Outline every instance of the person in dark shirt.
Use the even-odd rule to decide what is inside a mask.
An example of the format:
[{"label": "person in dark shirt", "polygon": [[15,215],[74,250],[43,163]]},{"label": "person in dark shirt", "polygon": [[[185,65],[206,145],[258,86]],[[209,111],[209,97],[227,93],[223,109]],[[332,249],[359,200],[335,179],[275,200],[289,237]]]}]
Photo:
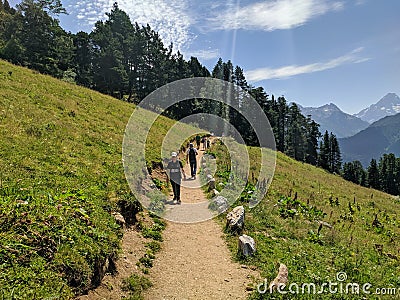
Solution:
[{"label": "person in dark shirt", "polygon": [[173,200],[175,201],[176,200],[178,204],[181,204],[180,193],[180,188],[182,176],[183,174],[184,180],[186,180],[186,176],[184,171],[182,162],[177,158],[177,154],[176,152],[172,152],[171,157],[171,162],[170,160],[167,166],[167,173],[173,190],[174,196]]},{"label": "person in dark shirt", "polygon": [[200,145],[201,139],[200,135],[196,135],[195,139],[196,141],[197,149],[200,149]]},{"label": "person in dark shirt", "polygon": [[192,143],[189,144],[189,148],[187,151],[187,162],[190,163],[191,173],[191,175],[192,179],[196,179],[197,167],[197,160],[196,156],[198,155],[198,151],[197,150]]}]

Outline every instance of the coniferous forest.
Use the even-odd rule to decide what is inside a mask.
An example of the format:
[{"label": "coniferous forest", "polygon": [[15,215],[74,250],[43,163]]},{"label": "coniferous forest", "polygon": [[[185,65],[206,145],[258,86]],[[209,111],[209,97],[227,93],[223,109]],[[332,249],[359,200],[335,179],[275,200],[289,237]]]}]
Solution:
[{"label": "coniferous forest", "polygon": [[[392,194],[400,193],[398,186],[400,179],[400,159],[390,155],[383,156],[379,162],[373,160],[366,171],[359,162],[348,162],[343,165],[338,141],[335,135],[327,132],[321,134],[317,123],[309,116],[303,116],[297,104],[288,102],[284,96],[277,97],[268,94],[264,88],[253,86],[246,81],[243,69],[239,66],[234,66],[231,61],[219,60],[211,72],[195,57],[186,58],[171,45],[164,45],[159,34],[148,26],[142,26],[131,21],[127,13],[114,4],[105,21],[97,21],[91,33],[79,32],[75,34],[65,31],[60,25],[57,17],[66,12],[59,0],[24,0],[13,9],[7,0],[0,0],[0,58],[54,77],[92,89],[128,102],[138,103],[154,90],[170,82],[185,78],[196,77],[213,77],[234,83],[246,91],[257,101],[268,117],[275,136],[276,149],[299,161],[322,167],[332,173],[340,174],[346,179],[361,185],[376,188]],[[246,144],[256,146],[257,140],[248,122],[236,111],[209,100],[197,101],[193,100],[173,106],[164,114],[171,118],[179,120],[188,115],[202,112],[216,114],[229,119],[232,125],[237,128],[245,140]],[[222,128],[216,128],[215,133],[221,132]]]}]

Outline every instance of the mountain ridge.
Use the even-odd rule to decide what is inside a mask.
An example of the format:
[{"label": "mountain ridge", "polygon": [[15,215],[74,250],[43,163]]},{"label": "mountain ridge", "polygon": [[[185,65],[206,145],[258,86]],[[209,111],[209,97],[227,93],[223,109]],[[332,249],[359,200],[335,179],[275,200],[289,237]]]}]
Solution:
[{"label": "mountain ridge", "polygon": [[394,114],[400,113],[400,97],[395,93],[388,93],[377,102],[362,110],[358,113],[353,115],[371,124],[387,116],[396,115]]},{"label": "mountain ridge", "polygon": [[332,103],[327,104],[317,107],[302,107],[300,104],[299,107],[303,114],[312,116],[313,120],[320,124],[320,130],[322,133],[326,131],[334,133],[338,138],[342,138],[347,137],[354,135],[364,129],[368,127],[369,124],[359,118],[344,112],[335,104],[331,102]]},{"label": "mountain ridge", "polygon": [[398,157],[400,154],[400,113],[392,116],[387,116],[375,122],[365,129],[351,137],[339,139],[339,141],[344,161],[349,161],[358,160],[365,166],[367,166],[372,158],[378,159],[385,153],[393,153]]}]

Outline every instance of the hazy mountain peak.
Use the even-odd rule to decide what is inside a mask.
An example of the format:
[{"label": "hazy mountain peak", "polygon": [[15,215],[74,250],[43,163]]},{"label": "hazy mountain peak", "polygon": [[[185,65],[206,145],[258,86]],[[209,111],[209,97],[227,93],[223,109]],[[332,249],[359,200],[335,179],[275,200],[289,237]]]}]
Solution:
[{"label": "hazy mountain peak", "polygon": [[365,121],[372,123],[382,118],[400,113],[400,99],[398,95],[394,93],[388,93],[381,99],[377,103],[372,105],[356,114],[354,115]]},{"label": "hazy mountain peak", "polygon": [[338,106],[331,102],[316,108],[312,107],[299,107],[304,115],[311,115],[313,120],[320,124],[320,132],[326,132],[324,131],[332,132],[338,137],[346,137],[351,136],[368,127],[368,123],[356,117],[343,112]]}]

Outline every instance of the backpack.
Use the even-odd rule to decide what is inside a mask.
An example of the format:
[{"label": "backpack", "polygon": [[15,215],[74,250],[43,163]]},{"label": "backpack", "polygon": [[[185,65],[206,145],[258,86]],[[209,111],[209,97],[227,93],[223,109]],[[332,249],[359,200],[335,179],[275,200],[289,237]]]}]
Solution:
[{"label": "backpack", "polygon": [[194,149],[195,148],[190,148],[189,151],[189,161],[195,161],[196,159],[196,153]]}]

